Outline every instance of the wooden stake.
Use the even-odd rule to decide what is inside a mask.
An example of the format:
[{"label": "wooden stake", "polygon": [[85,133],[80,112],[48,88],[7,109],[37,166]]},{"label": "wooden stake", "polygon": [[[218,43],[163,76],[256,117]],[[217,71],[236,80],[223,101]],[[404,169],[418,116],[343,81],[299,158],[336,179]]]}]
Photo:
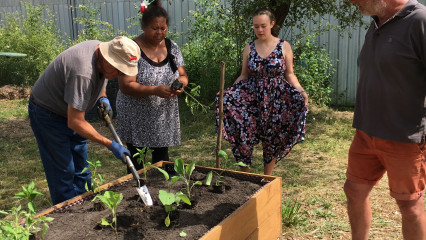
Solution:
[{"label": "wooden stake", "polygon": [[219,103],[218,101],[219,107],[219,114],[218,133],[217,139],[216,158],[216,168],[221,168],[220,165],[220,159],[218,155],[218,153],[221,149],[222,132],[223,124],[223,94],[224,90],[225,74],[225,62],[222,61],[221,64],[220,84],[219,99]]}]

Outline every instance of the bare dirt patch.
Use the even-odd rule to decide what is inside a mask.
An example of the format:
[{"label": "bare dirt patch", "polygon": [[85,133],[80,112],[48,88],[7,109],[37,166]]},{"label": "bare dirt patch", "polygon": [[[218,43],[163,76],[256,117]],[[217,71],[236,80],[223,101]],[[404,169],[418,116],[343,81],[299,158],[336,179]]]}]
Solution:
[{"label": "bare dirt patch", "polygon": [[2,87],[0,87],[0,99],[7,99],[11,100],[20,99],[29,98],[31,91],[31,87],[26,87],[10,85],[6,85]]}]

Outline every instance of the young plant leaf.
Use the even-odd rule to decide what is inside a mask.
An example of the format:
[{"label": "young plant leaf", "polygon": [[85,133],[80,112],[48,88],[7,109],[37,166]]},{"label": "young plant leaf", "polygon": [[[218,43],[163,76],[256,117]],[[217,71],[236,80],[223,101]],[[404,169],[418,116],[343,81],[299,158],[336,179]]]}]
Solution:
[{"label": "young plant leaf", "polygon": [[107,221],[105,220],[107,219],[102,218],[101,220],[101,224],[105,226],[109,226],[111,224]]},{"label": "young plant leaf", "polygon": [[212,179],[213,175],[213,172],[211,171],[209,171],[206,176],[206,178],[205,185],[210,186],[211,184]]},{"label": "young plant leaf", "polygon": [[150,165],[150,166],[155,168],[161,172],[164,176],[166,181],[168,181],[170,177],[168,173],[163,169],[153,165]]},{"label": "young plant leaf", "polygon": [[33,202],[29,202],[27,205],[29,210],[30,210],[30,211],[35,213],[36,212],[35,205]]},{"label": "young plant leaf", "polygon": [[218,156],[226,160],[228,159],[228,156],[225,151],[221,150],[218,152]]},{"label": "young plant leaf", "polygon": [[238,162],[235,164],[241,167],[250,167],[248,165],[242,162]]},{"label": "young plant leaf", "polygon": [[104,195],[99,195],[95,196],[94,201],[97,197],[98,198],[110,209],[114,211],[123,198],[123,196],[120,192],[120,194],[118,194],[112,191],[105,191]]},{"label": "young plant leaf", "polygon": [[[102,166],[101,161],[98,160],[94,162],[87,160],[86,162],[93,168],[92,171],[92,177],[90,182],[86,182],[85,185],[86,192],[87,191],[91,190],[96,194],[100,192],[98,190],[101,185],[102,185],[104,180],[101,174],[97,173],[97,169]],[[89,168],[85,167],[82,172],[89,170]],[[89,189],[89,188],[89,183],[91,187],[91,189]]]},{"label": "young plant leaf", "polygon": [[186,174],[189,179],[189,175],[190,177],[192,173],[195,168],[195,163],[192,163],[186,166]]},{"label": "young plant leaf", "polygon": [[164,190],[159,190],[159,198],[163,205],[170,205],[174,203],[175,201],[175,195],[172,193],[170,193]]},{"label": "young plant leaf", "polygon": [[189,205],[191,205],[191,203],[188,197],[184,194],[180,192],[179,191],[176,195],[184,202]]},{"label": "young plant leaf", "polygon": [[170,218],[168,214],[167,217],[166,217],[164,222],[166,227],[169,227],[170,225]]},{"label": "young plant leaf", "polygon": [[179,176],[173,176],[171,180],[171,183],[170,184],[172,185],[177,182],[177,181],[181,179],[181,177]]},{"label": "young plant leaf", "polygon": [[100,183],[99,185],[102,185],[104,183],[104,179],[102,175],[100,174],[98,174],[98,176]]},{"label": "young plant leaf", "polygon": [[184,161],[182,159],[178,158],[179,159],[175,159],[175,161],[174,168],[177,173],[183,175],[185,175],[185,170]]}]

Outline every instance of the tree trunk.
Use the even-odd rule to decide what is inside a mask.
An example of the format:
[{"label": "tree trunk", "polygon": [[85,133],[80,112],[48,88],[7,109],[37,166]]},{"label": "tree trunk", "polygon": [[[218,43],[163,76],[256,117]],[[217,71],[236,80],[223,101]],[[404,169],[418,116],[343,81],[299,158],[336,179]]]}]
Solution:
[{"label": "tree trunk", "polygon": [[289,3],[285,3],[281,1],[274,0],[270,0],[270,8],[273,12],[275,16],[276,20],[275,24],[277,27],[277,31],[279,32],[286,18],[289,13],[290,8],[291,4],[289,1]]}]

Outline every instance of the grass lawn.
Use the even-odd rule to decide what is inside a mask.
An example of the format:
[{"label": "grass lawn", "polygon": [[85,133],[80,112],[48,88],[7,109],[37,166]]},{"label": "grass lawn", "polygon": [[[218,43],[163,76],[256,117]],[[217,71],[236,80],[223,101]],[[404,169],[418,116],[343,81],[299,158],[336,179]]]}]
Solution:
[{"label": "grass lawn", "polygon": [[[351,127],[353,112],[349,110],[339,110],[327,108],[319,108],[312,106],[309,113],[306,129],[306,141],[295,146],[289,155],[277,164],[273,174],[283,178],[283,233],[280,239],[350,239],[350,228],[346,212],[346,200],[343,190],[345,176],[347,152],[355,130]],[[36,208],[40,211],[51,206],[49,194],[35,139],[30,128],[27,113],[27,100],[0,100],[0,209],[7,210],[21,203],[12,197],[22,190],[20,186],[27,186],[33,180],[38,190],[45,195],[35,199]],[[215,116],[213,111],[191,115],[186,107],[181,108],[182,146],[169,148],[171,158],[183,158],[186,162],[193,161],[198,165],[215,167],[215,153],[217,137],[214,130]],[[389,195],[386,176],[374,190],[371,194],[373,217],[370,239],[402,239],[400,214],[394,201]],[[98,170],[108,183],[126,174],[126,167],[108,150],[102,146],[89,142],[89,158],[93,161],[100,160],[103,164]],[[255,147],[253,173],[263,173],[261,145]],[[230,157],[227,162],[222,162],[222,167],[237,170],[228,143],[223,139],[222,148]],[[92,122],[96,129],[107,137],[113,137],[103,122]]]}]

